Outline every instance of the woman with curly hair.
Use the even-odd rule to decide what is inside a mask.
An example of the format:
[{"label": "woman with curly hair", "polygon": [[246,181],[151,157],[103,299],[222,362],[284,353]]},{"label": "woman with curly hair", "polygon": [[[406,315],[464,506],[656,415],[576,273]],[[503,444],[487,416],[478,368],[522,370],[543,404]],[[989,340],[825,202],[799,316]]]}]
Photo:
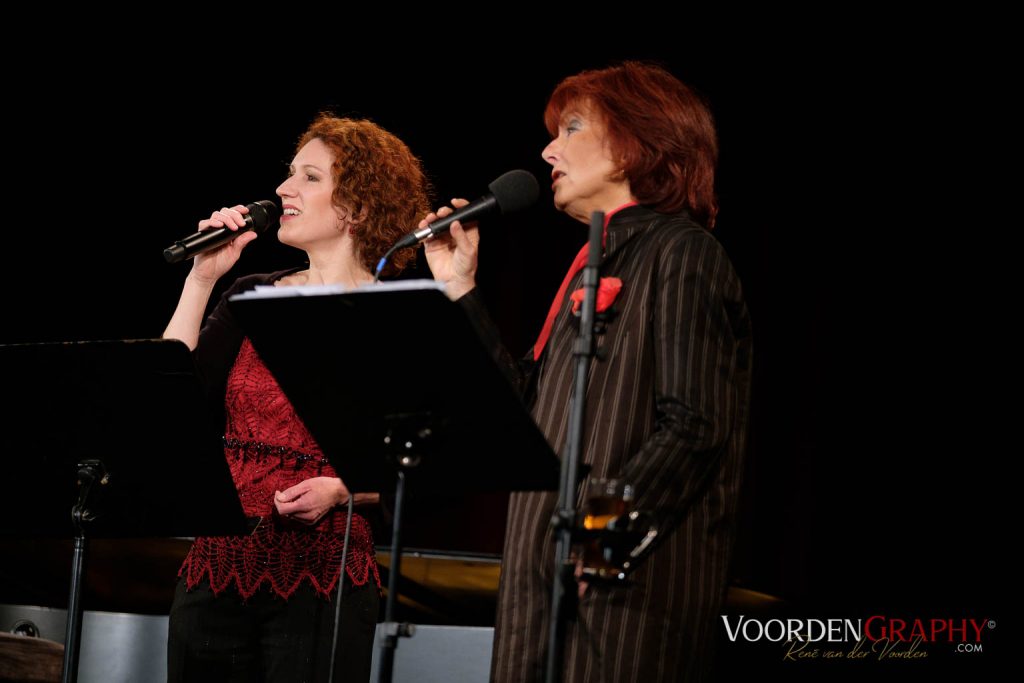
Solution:
[{"label": "woman with curly hair", "polygon": [[[225,410],[225,455],[253,533],[244,536],[197,538],[184,562],[171,611],[168,654],[170,681],[325,681],[330,665],[334,611],[349,496],[357,506],[377,503],[378,493],[351,493],[322,452],[226,307],[228,297],[259,285],[288,286],[325,284],[360,285],[373,282],[372,270],[387,249],[428,211],[428,187],[420,162],[402,141],[373,123],[321,114],[299,140],[287,177],[276,190],[283,203],[279,241],[306,252],[308,266],[237,279],[204,323],[202,317],[216,281],[234,265],[245,246],[257,236],[250,230],[219,249],[197,255],[164,338],[182,339],[194,352],[198,373]],[[354,513],[347,559],[335,680],[368,681],[380,588],[371,529],[363,516]],[[199,229],[243,227],[247,208],[240,205],[215,211],[199,223]],[[393,257],[390,274],[402,270],[414,254],[407,251]]]}]

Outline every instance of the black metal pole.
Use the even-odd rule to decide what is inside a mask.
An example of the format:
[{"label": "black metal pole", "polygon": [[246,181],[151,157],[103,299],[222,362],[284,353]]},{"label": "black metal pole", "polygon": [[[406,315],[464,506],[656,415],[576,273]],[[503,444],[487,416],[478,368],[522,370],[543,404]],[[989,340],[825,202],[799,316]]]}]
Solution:
[{"label": "black metal pole", "polygon": [[62,683],[75,683],[77,678],[81,639],[81,630],[83,613],[81,601],[81,592],[84,581],[84,568],[87,550],[85,531],[85,523],[93,517],[88,507],[94,484],[105,485],[109,480],[102,461],[91,459],[82,461],[77,464],[78,496],[71,513],[75,533],[74,546],[68,603],[62,676]]},{"label": "black metal pole", "polygon": [[399,637],[412,634],[407,632],[407,625],[400,625],[395,622],[394,616],[397,597],[402,549],[401,540],[401,521],[402,517],[405,481],[405,472],[400,469],[397,474],[396,494],[391,545],[391,557],[388,580],[388,594],[386,602],[383,639],[380,648],[380,665],[378,680],[387,683],[392,681],[395,651],[397,647]]},{"label": "black metal pole", "polygon": [[81,588],[84,581],[83,571],[86,552],[86,540],[83,532],[80,528],[74,540],[74,549],[65,634],[65,646],[63,664],[62,683],[75,683],[77,679],[77,673],[80,650],[82,614],[81,603]]},{"label": "black metal pole", "polygon": [[599,266],[601,261],[604,223],[604,212],[596,212],[591,215],[588,261],[583,271],[584,300],[582,305],[579,335],[574,346],[575,370],[574,388],[570,408],[570,420],[566,450],[561,463],[561,477],[558,506],[551,522],[556,534],[555,564],[552,591],[552,606],[549,628],[548,655],[545,680],[549,683],[557,683],[562,680],[564,652],[565,625],[575,598],[574,568],[570,564],[572,533],[576,519],[576,484],[581,456],[585,423],[586,389],[591,359],[596,355],[594,328],[596,313],[596,295],[599,279]]}]

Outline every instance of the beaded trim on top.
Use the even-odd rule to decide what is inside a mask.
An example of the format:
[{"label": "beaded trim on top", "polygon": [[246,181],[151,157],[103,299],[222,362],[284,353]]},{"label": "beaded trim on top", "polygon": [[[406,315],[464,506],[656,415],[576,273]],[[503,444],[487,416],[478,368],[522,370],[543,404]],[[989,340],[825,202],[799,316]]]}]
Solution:
[{"label": "beaded trim on top", "polygon": [[282,458],[293,458],[300,463],[314,462],[323,465],[329,464],[329,460],[324,455],[307,453],[283,446],[277,446],[259,441],[248,441],[224,436],[223,441],[225,448],[238,451],[244,454],[252,455],[259,459],[274,456]]}]

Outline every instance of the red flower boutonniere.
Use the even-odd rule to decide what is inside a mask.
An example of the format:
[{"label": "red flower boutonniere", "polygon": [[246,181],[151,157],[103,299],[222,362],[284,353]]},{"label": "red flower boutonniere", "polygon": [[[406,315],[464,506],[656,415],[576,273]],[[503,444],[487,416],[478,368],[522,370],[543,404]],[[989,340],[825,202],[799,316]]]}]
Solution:
[{"label": "red flower boutonniere", "polygon": [[[608,309],[612,304],[622,288],[622,282],[619,278],[610,277],[606,278],[600,278],[597,295],[596,312],[600,313]],[[584,298],[584,290],[581,288],[573,292],[570,297],[573,302],[573,313],[578,315]]]}]

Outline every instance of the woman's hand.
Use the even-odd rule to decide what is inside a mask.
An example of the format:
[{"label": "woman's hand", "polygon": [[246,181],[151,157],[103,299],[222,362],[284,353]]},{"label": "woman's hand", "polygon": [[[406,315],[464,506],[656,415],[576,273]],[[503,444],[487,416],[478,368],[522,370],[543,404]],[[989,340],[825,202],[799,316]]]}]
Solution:
[{"label": "woman's hand", "polygon": [[583,563],[581,559],[577,559],[574,572],[574,575],[577,581],[577,598],[582,599],[586,592],[589,586],[588,582],[582,579],[583,575]]},{"label": "woman's hand", "polygon": [[[445,283],[449,298],[456,300],[474,288],[479,239],[479,233],[475,223],[468,224],[466,228],[462,227],[460,222],[456,221],[447,232],[424,243],[424,249],[428,264],[435,280]],[[429,213],[424,220],[417,227],[422,228],[438,219],[450,215],[454,209],[450,207],[442,207],[436,212]],[[459,209],[470,203],[464,199],[452,199],[452,206]]]},{"label": "woman's hand", "polygon": [[[217,280],[233,266],[238,259],[243,248],[258,235],[253,231],[249,231],[217,249],[195,255],[192,269],[185,281],[177,307],[163,334],[164,338],[181,340],[192,350],[196,349],[206,307]],[[237,204],[234,208],[226,208],[213,212],[210,218],[199,222],[199,231],[227,226],[230,230],[236,230],[245,224],[244,217],[249,208]]]},{"label": "woman's hand", "polygon": [[[314,477],[303,481],[283,491],[275,491],[274,502],[278,514],[311,525],[317,524],[334,506],[348,504],[350,493],[342,480],[335,477]],[[354,505],[379,503],[379,493],[355,493]]]},{"label": "woman's hand", "polygon": [[347,488],[339,478],[331,477],[314,477],[303,481],[283,491],[275,491],[274,504],[280,515],[311,525],[315,524],[335,506],[347,503],[350,494]]},{"label": "woman's hand", "polygon": [[[198,283],[212,285],[236,263],[244,247],[258,236],[255,231],[247,231],[218,249],[201,253],[195,255],[190,277]],[[249,213],[249,209],[241,204],[230,208],[226,207],[212,213],[210,218],[201,220],[198,225],[199,231],[226,227],[231,230],[237,230],[245,225],[245,215]]]}]

